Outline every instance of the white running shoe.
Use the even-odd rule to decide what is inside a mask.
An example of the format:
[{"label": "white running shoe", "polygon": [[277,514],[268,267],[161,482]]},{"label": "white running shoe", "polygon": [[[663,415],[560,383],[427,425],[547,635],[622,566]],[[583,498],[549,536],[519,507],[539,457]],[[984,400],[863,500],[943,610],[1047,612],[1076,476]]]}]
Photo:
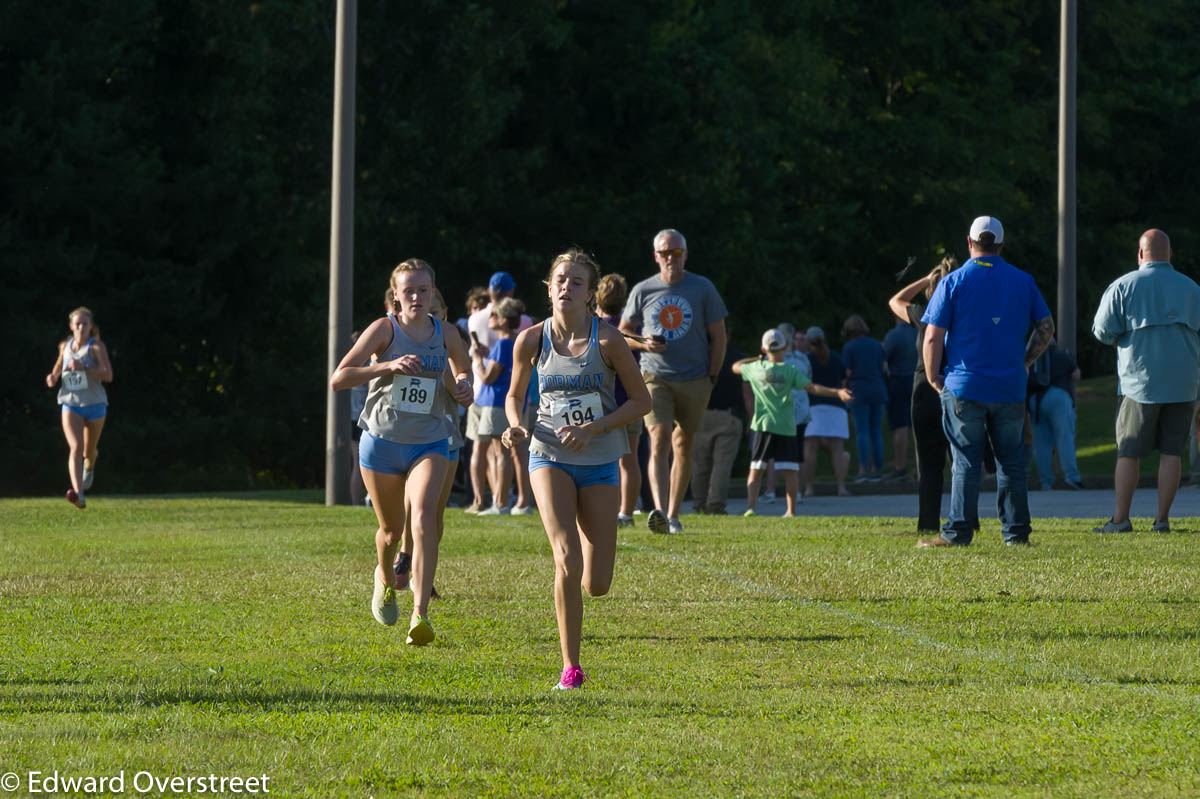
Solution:
[{"label": "white running shoe", "polygon": [[513,506],[510,511],[510,515],[530,515],[533,511],[533,506]]},{"label": "white running shoe", "polygon": [[494,505],[484,510],[479,511],[477,515],[481,516],[504,515],[508,515],[510,512],[508,507],[501,507]]},{"label": "white running shoe", "polygon": [[776,498],[776,494],[773,492],[764,492],[760,498],[760,502],[766,504],[770,504],[775,502]]},{"label": "white running shoe", "polygon": [[86,459],[85,459],[81,478],[82,487],[85,492],[91,489],[94,479],[95,466],[94,461],[91,468],[88,467]]},{"label": "white running shoe", "polygon": [[618,513],[617,524],[619,528],[626,527],[630,527],[634,525],[634,520],[632,516]]},{"label": "white running shoe", "polygon": [[670,534],[677,534],[683,532],[683,526],[678,518],[676,517],[668,519],[668,528],[667,532]]}]

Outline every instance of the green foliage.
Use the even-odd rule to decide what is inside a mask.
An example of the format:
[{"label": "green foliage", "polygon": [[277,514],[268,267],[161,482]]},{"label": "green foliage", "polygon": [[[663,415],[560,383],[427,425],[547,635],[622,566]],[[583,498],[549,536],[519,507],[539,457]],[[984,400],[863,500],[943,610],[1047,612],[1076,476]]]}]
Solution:
[{"label": "green foliage", "polygon": [[[444,599],[430,608],[438,639],[424,650],[404,647],[402,627],[382,628],[368,613],[375,519],[368,509],[320,507],[314,493],[184,498],[94,499],[82,513],[60,500],[0,500],[0,600],[4,607],[6,656],[0,661],[0,742],[5,771],[55,770],[65,774],[268,775],[273,796],[963,796],[1002,797],[1194,796],[1200,788],[1197,734],[1197,519],[1172,519],[1176,533],[1097,536],[1082,531],[1095,521],[1037,519],[1033,549],[1003,548],[994,518],[966,551],[916,551],[911,519],[758,519],[690,517],[687,535],[668,537],[622,530],[610,596],[585,599],[581,657],[591,681],[571,695],[550,691],[561,666],[551,592],[554,566],[537,517],[469,517],[451,510],[436,580]],[[75,569],[60,566],[68,549]]]},{"label": "green foliage", "polygon": [[[454,317],[466,291],[497,269],[512,271],[532,312],[545,312],[539,282],[554,253],[576,243],[596,253],[602,266],[636,280],[653,272],[648,242],[659,227],[676,226],[688,235],[692,268],[715,279],[726,298],[737,340],[750,350],[759,329],[782,320],[836,331],[849,313],[863,313],[877,334],[891,325],[885,303],[907,254],[928,268],[947,250],[962,257],[966,224],[977,213],[994,213],[1007,224],[1009,260],[1032,272],[1055,308],[1058,18],[1053,4],[975,0],[956,4],[806,0],[765,7],[748,2],[534,0],[485,4],[375,0],[359,5],[355,308],[357,328],[378,314],[387,274],[397,261],[417,254],[433,262]],[[1,491],[57,491],[65,452],[50,391],[41,386],[69,309],[91,305],[114,355],[112,414],[105,440],[108,487],[132,490],[318,483],[322,464],[334,2],[135,0],[120,3],[14,0],[0,9],[0,99],[11,112],[0,125],[0,226],[10,310],[1,323],[13,377],[0,398]],[[1191,43],[1196,24],[1184,0],[1097,0],[1079,15],[1079,358],[1088,375],[1112,371],[1112,356],[1089,338],[1091,312],[1105,284],[1130,267],[1137,233],[1156,225],[1172,234],[1179,268],[1193,273],[1195,226],[1177,190],[1200,174],[1191,125],[1200,95]]]}]

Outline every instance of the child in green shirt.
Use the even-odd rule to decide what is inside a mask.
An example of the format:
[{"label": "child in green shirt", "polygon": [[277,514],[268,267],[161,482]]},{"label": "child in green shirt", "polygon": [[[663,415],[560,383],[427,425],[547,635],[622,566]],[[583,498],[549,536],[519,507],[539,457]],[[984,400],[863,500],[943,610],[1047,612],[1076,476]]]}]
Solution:
[{"label": "child in green shirt", "polygon": [[747,486],[748,500],[745,516],[754,516],[762,478],[769,460],[774,460],[776,470],[784,473],[786,492],[786,517],[794,517],[799,481],[800,444],[797,440],[792,397],[792,389],[804,390],[811,394],[836,398],[848,403],[853,397],[847,388],[835,389],[814,384],[796,366],[784,362],[785,338],[776,328],[763,333],[761,344],[763,358],[747,358],[734,363],[731,369],[750,385],[756,401],[751,425],[752,445],[750,472]]}]

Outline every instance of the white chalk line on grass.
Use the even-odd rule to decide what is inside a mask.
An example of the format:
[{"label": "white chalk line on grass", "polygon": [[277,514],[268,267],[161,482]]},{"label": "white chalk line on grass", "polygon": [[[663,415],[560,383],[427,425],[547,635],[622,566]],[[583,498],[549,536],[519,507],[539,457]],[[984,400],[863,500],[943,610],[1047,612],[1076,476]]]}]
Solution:
[{"label": "white chalk line on grass", "polygon": [[769,585],[762,585],[741,575],[702,562],[694,558],[626,542],[618,542],[618,547],[653,555],[678,563],[688,568],[718,577],[733,586],[779,601],[787,601],[814,608],[855,623],[870,626],[905,638],[924,647],[984,658],[1013,669],[1018,669],[1031,678],[1043,677],[1034,672],[1040,670],[1059,680],[1083,685],[1116,688],[1144,694],[1162,699],[1175,700],[1188,705],[1200,706],[1200,696],[1184,695],[1165,691],[1152,685],[1119,682],[1095,676],[1076,668],[1053,665],[1038,665],[1019,660],[1002,651],[950,643],[905,626],[877,619],[839,607],[827,602],[789,595]]}]

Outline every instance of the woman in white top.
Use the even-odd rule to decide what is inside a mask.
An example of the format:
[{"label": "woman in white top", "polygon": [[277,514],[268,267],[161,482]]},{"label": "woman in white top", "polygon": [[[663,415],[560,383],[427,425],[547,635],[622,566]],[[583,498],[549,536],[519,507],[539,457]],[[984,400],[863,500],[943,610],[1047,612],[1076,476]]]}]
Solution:
[{"label": "woman in white top", "polygon": [[[625,427],[650,410],[650,398],[633,355],[619,330],[593,316],[599,270],[593,259],[581,251],[572,250],[555,257],[547,281],[552,317],[520,333],[514,346],[513,373],[505,407],[508,424],[501,443],[509,447],[530,438],[530,471],[534,496],[555,557],[555,602],[564,670],[555,689],[578,689],[586,679],[579,662],[582,615],[582,589],[596,597],[608,592],[613,576],[620,496],[617,460],[629,449]],[[536,365],[541,395],[533,431],[522,426],[522,411],[531,374]],[[614,401],[615,378],[619,376],[629,398],[617,408]]]},{"label": "woman in white top", "polygon": [[[398,622],[393,565],[405,524],[405,497],[410,498],[414,545],[412,568],[413,610],[406,642],[424,646],[435,638],[427,613],[438,556],[436,518],[438,503],[448,465],[450,425],[444,411],[448,397],[467,403],[473,393],[466,378],[470,365],[458,333],[445,331],[442,323],[431,316],[434,286],[433,268],[421,259],[408,259],[394,269],[390,281],[394,295],[394,314],[375,320],[344,357],[331,377],[331,390],[342,390],[370,381],[369,393],[358,425],[364,429],[360,444],[360,468],[379,523],[376,538],[377,562],[371,608],[376,621],[390,626]],[[362,366],[374,355],[375,362]]]},{"label": "woman in white top", "polygon": [[107,416],[107,395],[102,383],[113,381],[113,372],[107,350],[90,309],[80,306],[69,314],[70,337],[60,342],[57,360],[45,380],[47,386],[52,388],[62,379],[62,385],[58,394],[63,432],[70,449],[68,468],[71,486],[66,493],[66,499],[82,509],[86,507],[85,491],[91,488],[98,451],[98,443]]}]

